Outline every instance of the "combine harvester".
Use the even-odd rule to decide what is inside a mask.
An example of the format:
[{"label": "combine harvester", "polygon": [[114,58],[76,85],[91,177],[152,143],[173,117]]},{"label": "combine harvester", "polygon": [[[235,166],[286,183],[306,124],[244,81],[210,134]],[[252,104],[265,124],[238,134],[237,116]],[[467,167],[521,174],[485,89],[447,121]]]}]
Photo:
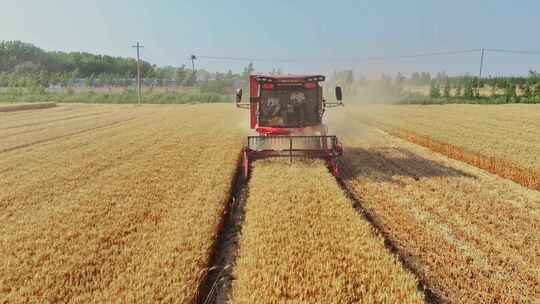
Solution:
[{"label": "combine harvester", "polygon": [[236,107],[250,110],[250,128],[257,132],[258,136],[248,136],[246,145],[243,150],[243,175],[246,180],[249,175],[250,162],[254,160],[267,157],[284,156],[292,158],[298,156],[324,159],[329,169],[334,176],[338,177],[340,173],[338,167],[337,158],[342,155],[343,151],[342,147],[335,135],[327,135],[327,126],[322,122],[324,113],[327,108],[342,106],[342,91],[340,86],[335,87],[336,103],[327,103],[323,96],[323,90],[320,83],[326,79],[322,75],[291,75],[281,76],[249,75],[249,103],[242,103],[242,89],[238,89],[236,93]]}]

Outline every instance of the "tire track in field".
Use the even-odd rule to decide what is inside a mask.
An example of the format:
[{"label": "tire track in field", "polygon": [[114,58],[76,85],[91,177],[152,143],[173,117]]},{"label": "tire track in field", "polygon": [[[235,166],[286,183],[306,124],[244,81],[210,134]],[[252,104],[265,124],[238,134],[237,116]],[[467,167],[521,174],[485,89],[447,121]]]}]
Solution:
[{"label": "tire track in field", "polygon": [[73,106],[72,107],[62,106],[56,106],[58,107],[44,109],[40,110],[29,110],[25,111],[7,112],[0,112],[0,116],[6,118],[16,118],[35,115],[37,113],[56,113],[67,112],[77,110],[77,108]]},{"label": "tire track in field", "polygon": [[40,109],[38,110],[57,107],[57,104],[53,102],[49,102],[43,103],[37,102],[39,103],[32,103],[14,104],[6,106],[0,106],[0,112],[13,112],[20,111],[35,110]]},{"label": "tire track in field", "polygon": [[[45,126],[28,130],[20,131],[12,133],[6,135],[2,135],[2,138],[10,138],[19,135],[30,134],[35,132],[39,132],[45,130],[55,127],[59,126],[56,124],[57,125],[49,126]],[[87,119],[82,119],[78,120],[72,121],[74,123],[81,122],[85,122],[89,120]],[[59,120],[51,121],[51,123],[60,121],[63,122],[65,121],[70,122],[69,120],[61,119],[57,119]],[[103,112],[106,114],[111,114],[111,118],[115,116],[114,113],[110,113]],[[39,125],[44,125],[49,124],[46,122]],[[87,117],[81,117],[84,118],[93,118],[89,116]],[[97,117],[102,117],[105,115],[100,115]],[[78,118],[82,118],[80,117],[75,117]]]},{"label": "tire track in field", "polygon": [[[137,145],[132,145],[128,148],[122,149],[122,154],[109,159],[105,162],[98,162],[97,165],[93,162],[78,168],[69,170],[72,172],[61,176],[56,175],[52,178],[42,179],[39,182],[39,187],[35,190],[28,191],[24,190],[15,192],[15,195],[0,196],[0,208],[6,207],[1,204],[1,200],[12,201],[23,201],[28,199],[28,196],[19,196],[20,193],[30,193],[30,196],[42,196],[47,197],[52,193],[56,193],[53,189],[58,185],[62,185],[61,189],[69,194],[87,186],[99,179],[105,173],[129,162],[136,156],[147,150],[148,146],[153,146],[174,133],[174,131],[164,134],[159,130],[155,129],[150,134],[142,134],[139,132],[132,133],[137,136],[136,141],[141,143],[141,139],[148,138],[153,138],[153,140],[145,144]],[[0,217],[3,220],[15,215],[25,213],[37,212],[39,208],[35,206],[23,207],[19,206],[16,210],[4,209]],[[36,185],[31,183],[27,183],[24,188],[31,189]],[[40,166],[36,166],[35,170],[39,176],[39,170],[43,170]],[[55,195],[57,198],[66,196],[66,194]],[[47,189],[45,193],[40,193],[39,189]],[[88,143],[83,143],[83,145],[92,145],[92,140]],[[118,124],[112,128],[119,128]],[[80,147],[80,145],[75,145],[74,148]],[[121,138],[124,135],[119,134]]]},{"label": "tire track in field", "polygon": [[[95,137],[83,136],[83,140],[79,142],[76,137],[66,138],[66,141],[63,141],[57,145],[63,147],[61,151],[71,151],[79,149],[84,146],[93,145],[95,140],[99,140],[99,136],[114,137],[121,136],[123,135],[117,132],[127,132],[126,128],[132,128],[132,126],[126,125],[116,125],[107,129],[108,130],[112,130],[117,127],[119,131],[111,131],[113,132],[102,131],[103,135],[97,135],[101,133],[95,133]],[[10,171],[21,165],[26,163],[28,158],[24,157],[25,158],[17,158],[17,160],[8,162],[6,168],[1,171],[2,173]],[[141,127],[138,125],[151,123],[152,121],[145,122],[145,118],[153,119],[150,117],[156,112],[149,112],[149,115],[141,115],[136,118],[141,118],[133,126],[135,129]],[[45,145],[43,145],[40,150],[47,149]],[[47,150],[43,152],[48,155],[51,152]],[[40,171],[39,166],[34,169],[34,171]],[[70,143],[71,139],[75,140]],[[38,150],[37,147],[34,152]],[[84,138],[88,138],[85,141]],[[57,144],[52,142],[51,144]],[[54,161],[57,158],[53,158]],[[0,162],[0,167],[2,164]]]},{"label": "tire track in field", "polygon": [[66,138],[85,133],[101,129],[118,125],[138,118],[141,116],[136,116],[138,117],[133,117],[126,119],[116,121],[95,127],[89,128],[66,134],[40,140],[33,142],[12,147],[0,150],[0,154],[32,146],[43,143]]},{"label": "tire track in field", "polygon": [[31,123],[27,123],[19,125],[10,126],[8,127],[0,128],[0,132],[3,131],[17,128],[21,128],[31,126],[35,126],[40,125],[47,124],[60,121],[70,120],[78,118],[82,118],[92,116],[101,116],[101,114],[113,113],[110,111],[106,111],[102,112],[92,113],[76,115],[66,117],[62,117],[50,120],[43,121]]},{"label": "tire track in field", "polygon": [[[63,186],[63,191],[69,194],[74,192],[82,188],[99,179],[99,176],[114,168],[119,167],[129,162],[137,155],[139,155],[147,149],[147,145],[140,145],[127,153],[113,159],[109,162],[104,164],[100,162],[96,167],[92,166],[88,168],[82,167],[77,169],[78,172],[85,172],[85,174],[79,176],[75,179],[71,179],[64,177],[60,179],[51,179],[41,180],[40,187],[48,189],[52,189],[54,185],[59,183],[60,181]],[[13,216],[14,212],[5,208],[0,218],[4,220],[8,217]],[[22,199],[15,197],[0,197],[0,199],[3,199],[7,201],[15,199]],[[156,139],[154,142],[149,142],[150,145],[158,143],[160,141]],[[25,212],[20,206],[17,212]],[[33,206],[32,207],[34,212],[37,208]],[[62,194],[56,198],[63,196],[67,194]],[[5,207],[0,203],[0,208]]]}]

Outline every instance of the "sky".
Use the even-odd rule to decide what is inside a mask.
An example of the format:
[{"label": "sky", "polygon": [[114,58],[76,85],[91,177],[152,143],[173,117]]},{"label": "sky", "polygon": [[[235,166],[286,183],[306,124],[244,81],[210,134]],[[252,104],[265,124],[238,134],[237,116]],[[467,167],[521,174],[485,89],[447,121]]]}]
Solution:
[{"label": "sky", "polygon": [[[131,46],[138,40],[145,46],[142,52],[143,59],[159,65],[189,65],[189,54],[199,56],[195,66],[213,71],[240,70],[247,64],[248,60],[232,61],[208,59],[203,56],[271,59],[266,61],[254,61],[256,70],[263,73],[278,67],[290,73],[316,72],[327,73],[337,69],[354,69],[357,75],[371,76],[383,73],[410,73],[414,71],[446,71],[449,75],[466,73],[477,75],[480,63],[480,51],[462,54],[401,59],[363,60],[375,56],[396,56],[483,48],[540,51],[540,41],[537,30],[540,1],[534,0],[509,1],[491,0],[474,0],[340,1],[298,0],[280,1],[201,0],[185,1],[159,0],[150,1],[134,0],[95,0],[91,1],[63,0],[0,0],[0,40],[22,40],[48,50],[81,51],[118,56],[135,57],[135,50]],[[540,53],[536,55],[498,53],[487,51],[485,57],[484,75],[526,74],[530,69],[540,71]],[[283,62],[293,58],[296,62]]]}]

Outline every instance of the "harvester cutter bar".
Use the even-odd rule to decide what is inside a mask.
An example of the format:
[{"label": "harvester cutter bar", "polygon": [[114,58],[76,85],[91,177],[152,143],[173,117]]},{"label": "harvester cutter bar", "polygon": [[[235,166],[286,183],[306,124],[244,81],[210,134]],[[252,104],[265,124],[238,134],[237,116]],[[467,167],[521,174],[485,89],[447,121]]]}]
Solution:
[{"label": "harvester cutter bar", "polygon": [[336,136],[332,135],[264,135],[262,136],[248,136],[246,147],[244,149],[244,175],[247,179],[249,172],[249,163],[254,160],[269,157],[291,157],[289,158],[298,157],[318,158],[325,159],[329,168],[334,175],[339,176],[336,159],[342,155],[343,149]]}]

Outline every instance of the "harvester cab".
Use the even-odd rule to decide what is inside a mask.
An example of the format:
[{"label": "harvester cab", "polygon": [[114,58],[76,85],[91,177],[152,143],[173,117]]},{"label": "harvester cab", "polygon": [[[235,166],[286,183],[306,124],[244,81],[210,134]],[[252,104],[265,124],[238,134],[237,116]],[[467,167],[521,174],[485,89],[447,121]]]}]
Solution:
[{"label": "harvester cab", "polygon": [[320,158],[325,160],[329,169],[335,176],[339,176],[339,171],[337,159],[343,152],[341,145],[335,135],[328,135],[326,126],[323,122],[323,116],[326,109],[334,107],[343,106],[341,86],[335,87],[336,102],[328,103],[323,96],[323,89],[320,83],[326,79],[322,75],[288,75],[284,76],[250,75],[249,80],[249,102],[242,102],[242,89],[238,89],[236,93],[236,104],[238,108],[248,109],[250,114],[250,127],[258,134],[247,137],[247,142],[243,150],[243,173],[245,178],[248,178],[250,162],[260,158],[279,156]]}]

